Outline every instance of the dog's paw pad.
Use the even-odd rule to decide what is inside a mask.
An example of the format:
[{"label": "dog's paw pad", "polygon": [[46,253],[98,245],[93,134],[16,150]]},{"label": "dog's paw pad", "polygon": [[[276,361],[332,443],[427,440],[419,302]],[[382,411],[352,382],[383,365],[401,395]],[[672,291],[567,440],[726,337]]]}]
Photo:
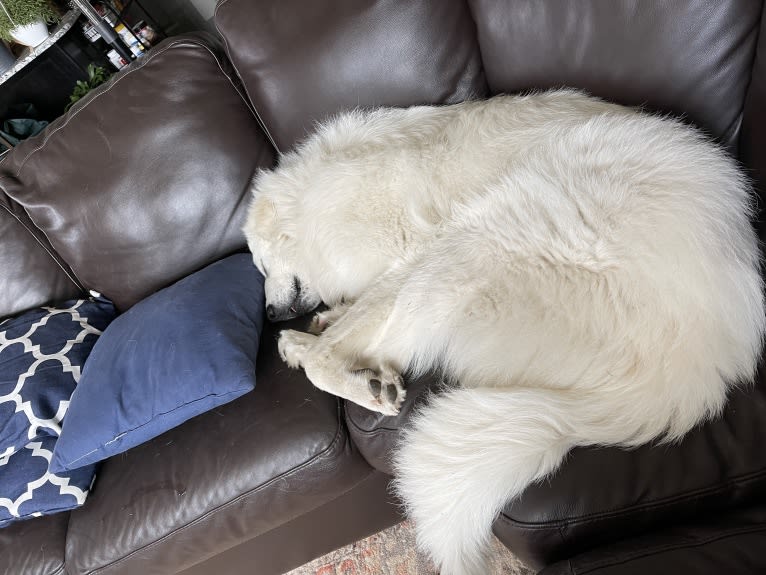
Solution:
[{"label": "dog's paw pad", "polygon": [[353,401],[371,410],[391,416],[397,415],[406,396],[401,376],[393,370],[384,369],[379,372],[366,368],[353,371],[354,375],[367,382],[368,397],[361,397]]},{"label": "dog's paw pad", "polygon": [[403,403],[406,397],[406,393],[401,375],[391,370],[384,370],[380,373],[376,373],[368,380],[368,387],[372,395],[377,410],[386,415],[392,416],[398,414]]},{"label": "dog's paw pad", "polygon": [[386,413],[389,415],[394,415],[398,414],[406,398],[406,391],[404,388],[403,381],[400,375],[396,374],[395,378],[384,387],[384,391],[381,395],[386,397],[384,403],[387,408]]},{"label": "dog's paw pad", "polygon": [[368,387],[371,393],[375,399],[379,398],[381,393],[382,385],[380,380],[373,378],[368,381]]},{"label": "dog's paw pad", "polygon": [[[391,404],[396,405],[398,400],[398,390],[393,384],[388,384],[386,387],[386,398],[388,403]],[[400,401],[397,407],[402,403]]]}]

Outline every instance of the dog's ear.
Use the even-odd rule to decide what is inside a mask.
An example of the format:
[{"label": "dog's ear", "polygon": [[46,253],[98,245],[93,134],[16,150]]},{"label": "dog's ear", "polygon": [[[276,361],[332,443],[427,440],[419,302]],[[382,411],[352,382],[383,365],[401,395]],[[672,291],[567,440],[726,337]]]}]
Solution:
[{"label": "dog's ear", "polygon": [[255,245],[261,242],[258,238],[273,238],[277,233],[277,214],[276,209],[273,203],[270,199],[263,196],[260,196],[253,199],[247,214],[247,218],[243,228],[247,240],[251,250],[255,251]]},{"label": "dog's ear", "polygon": [[288,239],[290,235],[286,229],[291,223],[291,215],[294,211],[295,198],[291,191],[291,180],[282,173],[268,170],[258,170],[251,181],[250,189],[253,199],[248,212],[247,221],[244,229],[249,242],[251,237],[258,236],[263,239],[273,241]]},{"label": "dog's ear", "polygon": [[254,201],[252,212],[252,217],[255,225],[264,232],[275,227],[277,218],[277,212],[274,203],[270,198],[260,197]]}]

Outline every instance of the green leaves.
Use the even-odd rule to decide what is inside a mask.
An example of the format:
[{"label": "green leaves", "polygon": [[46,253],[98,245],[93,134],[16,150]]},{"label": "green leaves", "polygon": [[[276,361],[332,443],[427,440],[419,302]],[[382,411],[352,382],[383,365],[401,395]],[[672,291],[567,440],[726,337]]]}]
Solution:
[{"label": "green leaves", "polygon": [[73,104],[89,93],[92,89],[104,83],[111,77],[111,73],[104,68],[91,63],[87,66],[88,81],[78,80],[70,97],[70,102],[65,109],[65,112],[69,110]]},{"label": "green leaves", "polygon": [[95,87],[106,81],[111,75],[107,71],[105,68],[90,63],[87,68],[87,72],[89,77],[89,83],[91,87]]}]

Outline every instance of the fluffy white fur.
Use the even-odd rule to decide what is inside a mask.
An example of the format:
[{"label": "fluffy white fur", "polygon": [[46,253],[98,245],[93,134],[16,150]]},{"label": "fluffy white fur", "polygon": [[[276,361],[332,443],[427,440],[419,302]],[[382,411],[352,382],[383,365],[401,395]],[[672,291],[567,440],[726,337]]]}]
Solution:
[{"label": "fluffy white fur", "polygon": [[396,413],[404,396],[400,375],[440,368],[461,385],[432,399],[409,426],[396,453],[397,488],[417,526],[419,542],[447,575],[485,574],[484,554],[494,517],[508,500],[556,469],[571,447],[591,444],[634,445],[656,439],[675,440],[722,409],[729,385],[752,378],[764,331],[764,309],[757,243],[749,221],[751,206],[748,186],[734,162],[696,131],[679,122],[610,104],[570,90],[516,97],[504,96],[450,106],[349,112],[324,125],[297,151],[283,156],[277,170],[260,173],[253,182],[255,198],[245,230],[256,264],[265,274],[270,317],[280,319],[307,312],[323,300],[331,309],[315,318],[316,335],[283,330],[278,346],[291,366],[301,366],[316,386],[388,415]]}]

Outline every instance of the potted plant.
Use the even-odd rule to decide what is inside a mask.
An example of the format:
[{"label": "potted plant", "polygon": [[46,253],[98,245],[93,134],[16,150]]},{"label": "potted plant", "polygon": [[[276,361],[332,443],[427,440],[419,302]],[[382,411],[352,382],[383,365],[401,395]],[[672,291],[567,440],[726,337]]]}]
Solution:
[{"label": "potted plant", "polygon": [[74,89],[70,97],[70,103],[66,106],[65,111],[68,111],[72,105],[89,93],[92,89],[106,82],[112,75],[104,68],[91,63],[87,67],[87,71],[88,77],[87,81],[78,80]]},{"label": "potted plant", "polygon": [[0,0],[0,38],[14,41],[29,46],[36,46],[45,40],[48,35],[47,24],[55,22],[59,19],[59,13],[49,0]]}]

